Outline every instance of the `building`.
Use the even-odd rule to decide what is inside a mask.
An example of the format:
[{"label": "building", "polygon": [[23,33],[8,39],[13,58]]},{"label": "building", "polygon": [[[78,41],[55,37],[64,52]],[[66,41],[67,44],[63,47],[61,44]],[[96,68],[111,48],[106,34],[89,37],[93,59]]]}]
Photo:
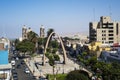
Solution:
[{"label": "building", "polygon": [[106,51],[110,51],[111,50],[111,46],[109,45],[105,45],[100,42],[93,42],[88,45],[89,50],[96,51],[100,51],[100,52],[104,50]]},{"label": "building", "polygon": [[111,17],[107,16],[102,16],[101,18],[100,16],[100,21],[98,22],[90,22],[89,25],[89,38],[90,42],[97,41],[99,41],[103,43],[103,44],[107,44],[120,43],[120,22],[113,21],[112,22]]},{"label": "building", "polygon": [[100,56],[102,51],[109,51],[113,48],[109,47],[111,46],[109,45],[102,44],[102,42],[97,42],[99,41],[95,42],[91,42],[88,46],[89,50],[92,51],[96,52],[97,57],[99,57]]},{"label": "building", "polygon": [[45,37],[45,33],[44,30],[45,30],[43,26],[44,25],[41,25],[40,32],[40,38],[44,38]]},{"label": "building", "polygon": [[10,80],[11,78],[11,69],[12,67],[8,60],[9,53],[10,45],[10,41],[6,38],[0,38],[0,80]]},{"label": "building", "polygon": [[0,64],[8,64],[8,55],[10,47],[9,44],[10,46],[10,41],[6,38],[0,38]]},{"label": "building", "polygon": [[116,62],[120,63],[120,52],[118,51],[108,51],[110,52],[106,51],[103,51],[100,56],[101,60],[107,62]]},{"label": "building", "polygon": [[28,28],[24,25],[22,29],[22,40],[27,39],[28,39],[28,32],[32,31],[31,28],[26,29]]}]

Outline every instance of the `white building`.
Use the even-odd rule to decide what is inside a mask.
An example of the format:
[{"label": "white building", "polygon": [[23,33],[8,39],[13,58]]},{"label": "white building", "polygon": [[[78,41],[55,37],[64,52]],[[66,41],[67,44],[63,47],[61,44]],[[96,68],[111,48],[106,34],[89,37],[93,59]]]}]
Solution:
[{"label": "white building", "polygon": [[104,44],[108,44],[119,43],[120,41],[120,22],[113,21],[112,22],[111,17],[107,16],[102,16],[101,18],[100,16],[100,21],[98,22],[90,22],[89,27],[89,38],[90,42],[97,41],[99,41],[103,43]]},{"label": "white building", "polygon": [[11,67],[12,69],[11,62],[10,64],[8,60],[10,45],[10,41],[6,38],[0,38],[0,80],[10,80],[11,78]]}]

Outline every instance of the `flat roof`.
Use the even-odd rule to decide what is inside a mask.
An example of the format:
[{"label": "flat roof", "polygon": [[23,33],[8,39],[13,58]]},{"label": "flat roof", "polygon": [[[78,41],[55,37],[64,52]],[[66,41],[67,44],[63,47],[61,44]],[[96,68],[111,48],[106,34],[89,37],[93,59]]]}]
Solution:
[{"label": "flat roof", "polygon": [[12,67],[11,63],[8,64],[0,65],[0,70],[7,69],[11,69]]},{"label": "flat roof", "polygon": [[120,54],[118,53],[112,53],[105,51],[104,50],[102,54],[107,57],[112,58],[118,60],[120,60]]}]

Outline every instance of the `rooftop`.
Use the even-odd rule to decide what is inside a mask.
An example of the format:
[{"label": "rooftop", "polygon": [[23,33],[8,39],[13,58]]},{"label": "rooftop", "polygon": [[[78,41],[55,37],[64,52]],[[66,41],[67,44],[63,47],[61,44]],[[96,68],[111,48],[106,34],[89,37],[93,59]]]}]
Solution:
[{"label": "rooftop", "polygon": [[0,65],[0,70],[7,69],[11,69],[12,68],[11,63],[8,64]]}]

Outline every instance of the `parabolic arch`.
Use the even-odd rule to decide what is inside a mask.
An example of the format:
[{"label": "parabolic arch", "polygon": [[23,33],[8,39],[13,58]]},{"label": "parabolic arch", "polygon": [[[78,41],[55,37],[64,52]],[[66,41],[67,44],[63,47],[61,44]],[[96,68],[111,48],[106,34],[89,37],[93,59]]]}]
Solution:
[{"label": "parabolic arch", "polygon": [[48,44],[52,35],[55,34],[56,34],[58,38],[60,41],[62,48],[63,52],[63,56],[64,62],[62,63],[66,64],[67,60],[66,52],[65,48],[63,44],[63,42],[60,36],[54,32],[52,32],[49,36],[46,43],[44,51],[43,60],[43,65],[45,65],[45,57],[46,49],[48,48]]}]

